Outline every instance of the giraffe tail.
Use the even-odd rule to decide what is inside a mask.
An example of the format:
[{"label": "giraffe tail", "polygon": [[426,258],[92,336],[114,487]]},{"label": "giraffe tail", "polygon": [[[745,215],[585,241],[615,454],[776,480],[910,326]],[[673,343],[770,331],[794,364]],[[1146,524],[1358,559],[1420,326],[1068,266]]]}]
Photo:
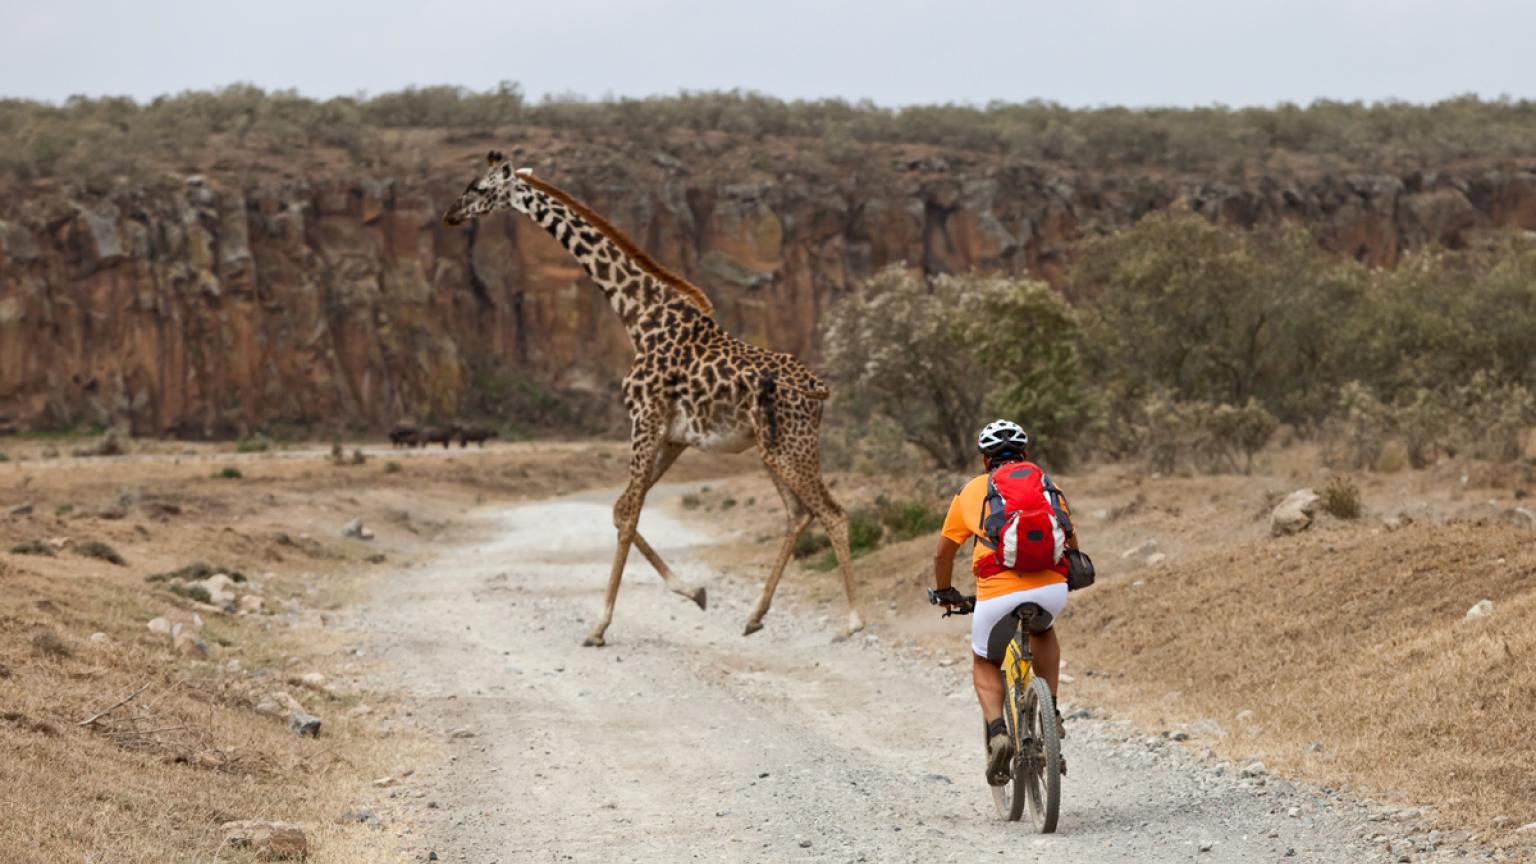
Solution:
[{"label": "giraffe tail", "polygon": [[759,389],[757,401],[765,436],[766,449],[771,450],[776,448],[778,436],[777,403],[778,382],[773,372],[763,372],[759,380]]}]

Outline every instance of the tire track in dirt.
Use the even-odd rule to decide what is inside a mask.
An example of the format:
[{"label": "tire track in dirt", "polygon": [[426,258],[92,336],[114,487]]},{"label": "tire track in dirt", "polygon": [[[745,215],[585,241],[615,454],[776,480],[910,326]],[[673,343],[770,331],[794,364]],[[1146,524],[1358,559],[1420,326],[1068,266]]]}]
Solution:
[{"label": "tire track in dirt", "polygon": [[739,633],[759,586],[716,577],[690,556],[689,549],[711,541],[666,514],[681,490],[657,487],[641,529],[687,582],[708,584],[712,606],[705,613],[665,589],[639,556],[632,555],[606,649],[582,649],[580,641],[598,610],[612,548],[611,490],[484,512],[474,528],[481,541],[389,578],[359,617],[416,703],[412,719],[434,735],[467,726],[476,737],[449,739],[450,763],[411,777],[394,795],[394,818],[417,826],[399,840],[403,860],[494,862],[858,861],[885,862],[1009,860],[1095,862],[1195,860],[1346,862],[1397,860],[1361,837],[1365,806],[1281,781],[1241,779],[1178,748],[1099,720],[1071,720],[1064,749],[1069,761],[1059,834],[1042,837],[996,819],[981,776],[979,723],[965,668],[940,666],[930,655],[864,636],[833,642],[836,614],[799,610],[783,593],[763,632],[746,639]]}]

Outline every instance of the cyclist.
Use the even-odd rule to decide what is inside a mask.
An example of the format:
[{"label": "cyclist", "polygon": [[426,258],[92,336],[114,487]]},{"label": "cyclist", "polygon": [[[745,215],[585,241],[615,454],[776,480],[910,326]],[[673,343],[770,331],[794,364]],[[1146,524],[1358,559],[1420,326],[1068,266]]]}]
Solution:
[{"label": "cyclist", "polygon": [[[984,426],[977,441],[987,471],[969,481],[953,499],[943,526],[934,558],[934,576],[939,602],[952,609],[961,605],[963,598],[951,585],[953,564],[957,552],[966,540],[975,539],[972,564],[976,577],[976,600],[972,623],[973,683],[988,729],[989,747],[988,782],[996,786],[1007,781],[1014,749],[1003,719],[1004,683],[1000,669],[1004,650],[1014,631],[1010,613],[1026,601],[1038,604],[1051,618],[1036,622],[1029,638],[1035,672],[1045,679],[1054,698],[1058,691],[1060,649],[1053,623],[1064,608],[1068,593],[1065,562],[1057,568],[1025,572],[998,569],[986,533],[990,479],[997,469],[1013,463],[1028,463],[1029,437],[1017,423],[999,419]],[[1058,514],[1064,548],[1078,548],[1064,497],[1041,471],[1043,489]],[[1057,711],[1058,730],[1065,734]]]}]

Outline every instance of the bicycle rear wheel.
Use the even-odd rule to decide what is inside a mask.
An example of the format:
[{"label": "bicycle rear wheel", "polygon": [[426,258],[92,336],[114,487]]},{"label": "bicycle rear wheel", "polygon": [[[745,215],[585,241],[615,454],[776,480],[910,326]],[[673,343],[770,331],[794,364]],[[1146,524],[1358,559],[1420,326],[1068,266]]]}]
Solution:
[{"label": "bicycle rear wheel", "polygon": [[1061,761],[1060,747],[1054,702],[1047,684],[1042,678],[1033,677],[1024,693],[1020,714],[1026,731],[1022,738],[1027,739],[1015,767],[1015,781],[1023,788],[1014,794],[1022,800],[1038,833],[1053,833],[1057,825],[1060,801]]}]

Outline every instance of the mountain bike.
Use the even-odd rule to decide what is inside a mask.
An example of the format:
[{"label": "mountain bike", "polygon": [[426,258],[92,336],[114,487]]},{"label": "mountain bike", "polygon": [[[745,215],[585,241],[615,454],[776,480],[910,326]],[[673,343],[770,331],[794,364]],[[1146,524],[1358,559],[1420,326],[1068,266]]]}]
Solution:
[{"label": "mountain bike", "polygon": [[[1001,666],[1005,684],[1004,719],[1015,750],[1010,777],[1001,784],[990,787],[999,818],[1018,822],[1026,811],[1038,833],[1053,833],[1057,827],[1063,766],[1054,700],[1044,679],[1034,675],[1028,637],[1035,616],[1047,614],[1037,604],[1025,603],[1012,612],[1014,627]],[[971,614],[975,605],[975,596],[966,596],[960,607],[946,609],[943,617]],[[940,602],[935,591],[929,590],[929,603],[936,605]],[[985,721],[983,725],[984,750],[989,747]]]}]

